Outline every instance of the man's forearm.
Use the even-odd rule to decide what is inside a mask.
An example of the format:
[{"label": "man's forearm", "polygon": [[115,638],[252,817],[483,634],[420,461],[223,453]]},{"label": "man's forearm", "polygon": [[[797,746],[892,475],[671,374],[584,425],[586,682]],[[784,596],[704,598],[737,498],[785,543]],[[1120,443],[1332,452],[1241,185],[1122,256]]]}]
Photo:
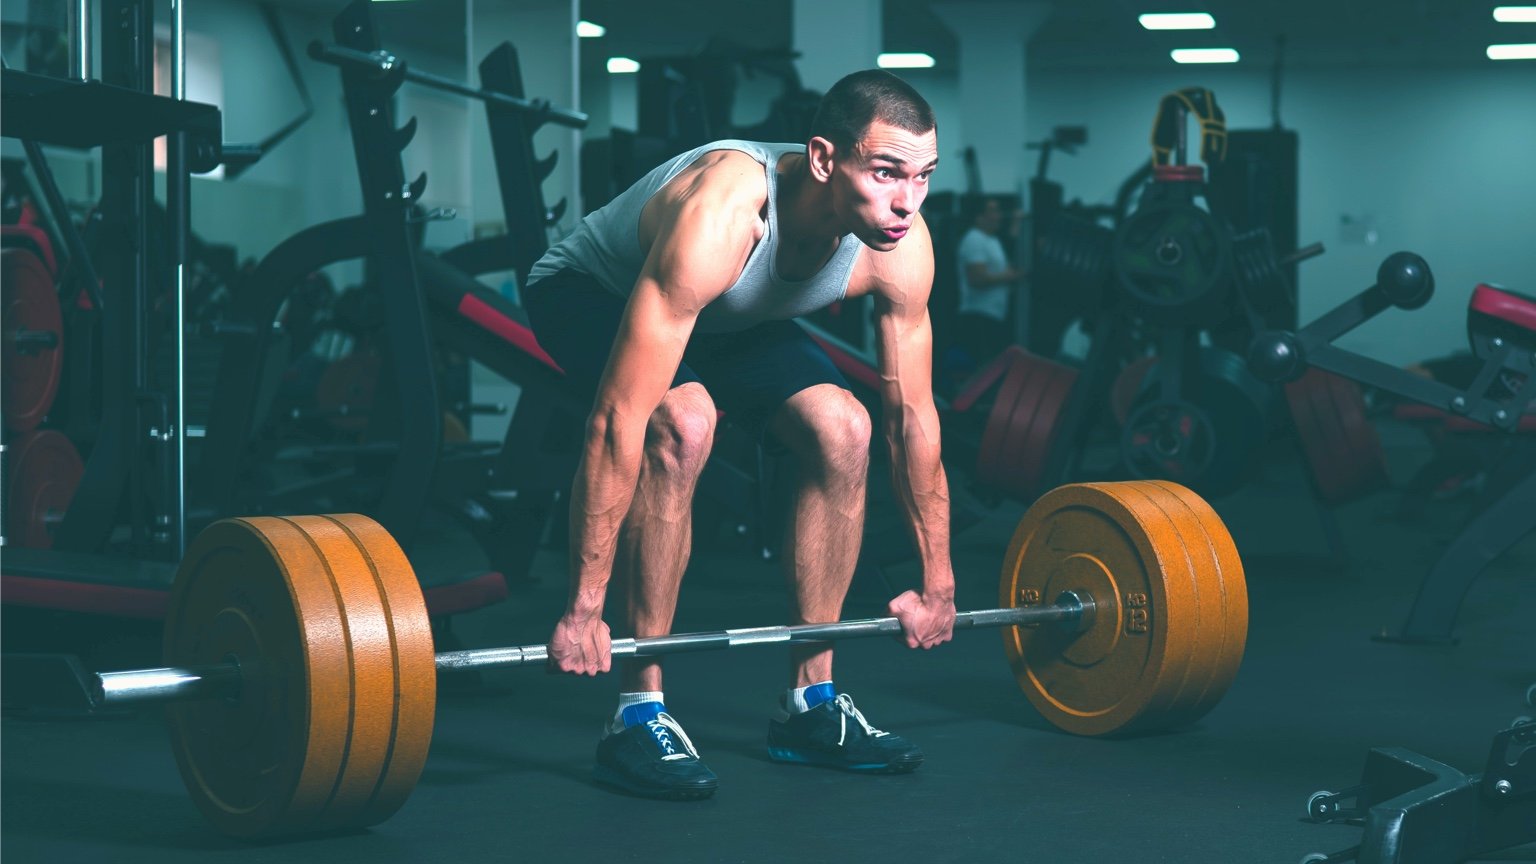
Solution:
[{"label": "man's forearm", "polygon": [[594,617],[601,614],[616,552],[618,536],[635,493],[643,447],[643,430],[638,434],[612,421],[591,423],[582,460],[573,484],[570,509],[570,530],[571,582],[567,613],[579,617]]},{"label": "man's forearm", "polygon": [[947,481],[942,463],[936,412],[929,423],[910,420],[894,423],[886,430],[890,449],[893,486],[912,527],[924,576],[923,593],[953,597],[954,583],[950,553],[950,505]]}]

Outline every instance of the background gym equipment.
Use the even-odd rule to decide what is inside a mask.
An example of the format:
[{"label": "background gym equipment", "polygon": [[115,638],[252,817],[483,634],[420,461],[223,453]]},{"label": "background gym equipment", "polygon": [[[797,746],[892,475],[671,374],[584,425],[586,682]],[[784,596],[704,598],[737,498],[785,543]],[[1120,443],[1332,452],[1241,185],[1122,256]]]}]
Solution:
[{"label": "background gym equipment", "polygon": [[[178,765],[197,805],[220,830],[237,837],[260,838],[376,824],[399,808],[421,771],[432,729],[436,672],[541,664],[548,658],[546,645],[433,653],[431,633],[415,575],[395,540],[371,519],[348,515],[224,520],[209,527],[193,542],[178,574],[165,629],[165,668],[99,674],[95,702],[102,707],[166,701]],[[1237,671],[1246,637],[1247,601],[1241,560],[1221,521],[1203,500],[1173,483],[1135,482],[1061,487],[1044,496],[1020,523],[1002,566],[1001,608],[960,614],[955,627],[1002,627],[1008,656],[1021,687],[1043,716],[1068,732],[1094,736],[1186,726],[1214,706]],[[783,627],[763,627],[613,642],[615,656],[645,656],[731,647],[900,634],[896,618]]]},{"label": "background gym equipment", "polygon": [[0,252],[3,263],[4,321],[3,349],[4,403],[4,427],[14,432],[27,432],[37,428],[49,412],[58,394],[64,359],[64,323],[53,272],[36,253],[20,248],[7,248]]},{"label": "background gym equipment", "polygon": [[1318,494],[1326,501],[1345,500],[1386,486],[1389,481],[1385,454],[1376,430],[1366,416],[1366,406],[1358,384],[1348,379],[1317,369],[1309,369],[1301,378],[1284,384],[1285,397],[1298,438],[1309,465],[1312,479]]},{"label": "background gym equipment", "polygon": [[[1169,478],[1212,496],[1230,493],[1250,478],[1257,466],[1258,457],[1268,434],[1271,390],[1248,371],[1240,357],[1218,348],[1197,345],[1192,352],[1183,344],[1173,343],[1176,347],[1156,358],[1141,378],[1139,392],[1129,408],[1121,436],[1121,452],[1126,469],[1137,478]],[[1167,348],[1173,340],[1165,339],[1162,344]]]},{"label": "background gym equipment", "polygon": [[1420,861],[1462,861],[1536,840],[1536,724],[1525,722],[1495,734],[1483,772],[1469,774],[1399,746],[1369,750],[1358,784],[1338,792],[1315,791],[1306,802],[1307,818],[1322,823],[1349,821],[1362,823],[1362,842],[1357,846],[1330,854],[1314,853],[1303,857],[1300,864],[1319,864],[1356,860],[1378,864],[1409,864]]},{"label": "background gym equipment", "polygon": [[68,510],[84,471],[84,465],[73,443],[61,432],[46,429],[28,432],[6,443],[6,523],[4,529],[7,545],[30,548],[47,549],[53,545],[53,532]]},{"label": "background gym equipment", "polygon": [[1481,367],[1468,387],[1457,388],[1334,346],[1332,342],[1392,306],[1412,311],[1425,305],[1434,293],[1434,279],[1426,261],[1415,253],[1399,252],[1388,256],[1379,267],[1374,284],[1296,332],[1268,331],[1255,336],[1247,358],[1255,374],[1270,381],[1296,381],[1312,366],[1442,411],[1449,420],[1497,429],[1515,435],[1515,443],[1498,470],[1487,502],[1429,572],[1405,624],[1397,634],[1381,638],[1437,642],[1453,641],[1453,628],[1467,589],[1488,564],[1536,528],[1536,435],[1536,423],[1528,422],[1536,392],[1536,299],[1486,285],[1476,286],[1469,299],[1468,338]]}]

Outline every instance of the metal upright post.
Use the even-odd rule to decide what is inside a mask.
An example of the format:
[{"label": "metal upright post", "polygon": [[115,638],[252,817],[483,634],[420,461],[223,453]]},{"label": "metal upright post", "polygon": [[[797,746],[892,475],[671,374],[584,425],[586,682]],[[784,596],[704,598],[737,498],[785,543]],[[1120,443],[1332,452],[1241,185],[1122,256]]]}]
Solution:
[{"label": "metal upright post", "polygon": [[91,75],[92,46],[91,33],[92,22],[90,0],[73,0],[70,6],[70,68],[72,76],[81,80],[88,80]]},{"label": "metal upright post", "polygon": [[[171,260],[174,264],[176,301],[175,334],[176,357],[174,381],[175,410],[171,433],[171,464],[166,468],[175,475],[171,487],[173,501],[163,503],[171,515],[169,546],[178,561],[185,550],[186,531],[185,476],[186,407],[185,402],[185,348],[186,338],[185,299],[190,227],[190,177],[187,159],[187,132],[181,131],[169,136],[167,144],[167,223]],[[184,0],[171,0],[172,25],[171,30],[172,98],[186,100]]]}]

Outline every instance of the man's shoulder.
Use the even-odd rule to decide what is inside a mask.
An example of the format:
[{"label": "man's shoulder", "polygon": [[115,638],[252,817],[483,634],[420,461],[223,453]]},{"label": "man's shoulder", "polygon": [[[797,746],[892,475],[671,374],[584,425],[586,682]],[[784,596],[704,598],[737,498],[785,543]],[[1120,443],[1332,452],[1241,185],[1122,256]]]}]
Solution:
[{"label": "man's shoulder", "polygon": [[[718,203],[759,203],[766,198],[767,186],[763,163],[750,152],[726,146],[720,146],[700,153],[667,184],[669,191],[682,197],[706,195]],[[715,141],[715,145],[737,143]]]}]

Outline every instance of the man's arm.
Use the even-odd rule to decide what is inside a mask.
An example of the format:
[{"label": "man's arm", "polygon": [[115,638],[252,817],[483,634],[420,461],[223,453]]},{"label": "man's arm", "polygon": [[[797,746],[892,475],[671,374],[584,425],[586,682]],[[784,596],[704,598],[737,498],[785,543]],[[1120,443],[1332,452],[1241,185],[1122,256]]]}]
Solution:
[{"label": "man's arm", "polygon": [[1019,281],[1021,275],[1015,268],[1009,267],[997,272],[989,270],[985,263],[966,263],[966,270],[967,282],[972,289],[993,290],[1011,285]]},{"label": "man's arm", "polygon": [[890,602],[891,613],[902,620],[909,647],[929,648],[950,639],[954,621],[954,581],[950,554],[948,486],[941,459],[940,423],[932,392],[932,332],[927,307],[933,276],[932,246],[926,225],[919,216],[913,229],[896,250],[868,255],[876,310],[877,350],[884,414],[884,429],[891,455],[893,485],[911,524],[923,570],[923,592],[907,592]]},{"label": "man's arm", "polygon": [[661,202],[655,238],[624,315],[586,426],[582,459],[573,484],[570,521],[571,584],[568,605],[550,640],[551,665],[557,670],[591,675],[610,669],[609,635],[601,617],[620,530],[635,492],[649,419],[670,387],[700,310],[735,282],[756,237],[757,203],[735,183],[704,175],[675,192],[675,199]]},{"label": "man's arm", "polygon": [[964,237],[959,250],[958,256],[963,265],[967,283],[972,290],[994,290],[1011,285],[1019,281],[1020,275],[1016,269],[1005,265],[1001,270],[996,271],[989,269],[994,257],[983,235],[977,230],[973,230]]}]

